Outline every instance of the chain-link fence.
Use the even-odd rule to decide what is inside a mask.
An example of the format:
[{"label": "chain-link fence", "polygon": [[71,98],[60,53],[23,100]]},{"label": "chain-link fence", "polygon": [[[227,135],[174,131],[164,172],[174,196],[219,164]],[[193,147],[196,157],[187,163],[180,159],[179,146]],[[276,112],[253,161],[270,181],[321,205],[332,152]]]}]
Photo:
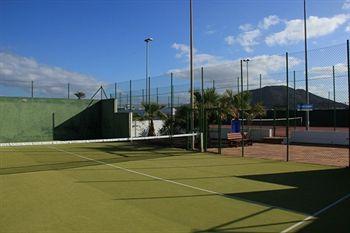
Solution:
[{"label": "chain-link fence", "polygon": [[[210,126],[205,133],[208,143],[207,150],[228,155],[302,162],[345,167],[350,165],[350,156],[349,137],[350,133],[349,94],[350,73],[349,68],[349,42],[345,44],[310,51],[306,53],[302,52],[270,57],[259,57],[241,60],[241,74],[240,85],[237,89],[238,94],[233,97],[237,103],[226,103],[225,94],[221,96],[221,100],[217,107],[221,118],[220,122],[207,118],[206,120]],[[306,55],[308,56],[308,65],[304,64]]]},{"label": "chain-link fence", "polygon": [[[305,64],[305,51],[278,55],[265,55],[235,60],[194,69],[194,110],[190,105],[190,72],[186,69],[174,70],[162,75],[134,80],[113,83],[99,82],[90,77],[77,77],[84,82],[65,82],[68,76],[77,74],[61,72],[62,78],[53,79],[46,67],[40,67],[46,72],[40,72],[52,78],[39,77],[34,74],[27,75],[18,71],[18,79],[10,79],[11,67],[2,67],[0,75],[0,96],[13,96],[31,98],[62,98],[69,99],[84,98],[101,99],[110,98],[115,100],[118,111],[133,111],[135,120],[147,121],[151,118],[160,121],[155,123],[156,134],[173,134],[193,131],[204,132],[206,149],[234,155],[298,161],[343,166],[349,166],[349,71],[348,44],[343,44],[307,51],[308,64]],[[147,130],[138,131],[135,122],[135,135],[148,134]],[[194,121],[194,129],[190,129],[190,121]]]}]

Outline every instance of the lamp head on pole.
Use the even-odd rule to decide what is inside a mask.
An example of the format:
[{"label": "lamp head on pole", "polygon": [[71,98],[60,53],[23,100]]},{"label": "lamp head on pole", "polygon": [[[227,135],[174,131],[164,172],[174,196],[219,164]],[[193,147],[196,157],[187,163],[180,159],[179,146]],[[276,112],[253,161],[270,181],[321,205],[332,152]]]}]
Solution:
[{"label": "lamp head on pole", "polygon": [[249,59],[243,59],[243,62],[249,62],[251,60]]},{"label": "lamp head on pole", "polygon": [[146,38],[144,41],[147,43],[148,43],[154,40],[152,39],[154,38],[148,37],[150,38]]}]

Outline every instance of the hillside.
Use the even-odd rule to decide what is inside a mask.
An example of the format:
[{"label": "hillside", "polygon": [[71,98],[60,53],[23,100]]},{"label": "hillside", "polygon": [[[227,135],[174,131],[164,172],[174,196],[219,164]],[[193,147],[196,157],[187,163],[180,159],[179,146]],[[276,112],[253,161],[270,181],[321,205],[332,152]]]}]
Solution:
[{"label": "hillside", "polygon": [[[286,106],[286,86],[267,86],[260,89],[252,90],[250,91],[251,95],[251,99],[252,103],[256,103],[260,101],[261,97],[265,108],[270,109],[274,107],[282,107]],[[316,95],[310,92],[309,95],[310,100],[310,104],[314,104],[314,109],[326,109],[333,108],[333,101]],[[295,92],[295,104],[306,103],[305,98],[306,94],[305,90],[297,89]],[[293,109],[294,101],[294,90],[291,88],[289,88],[289,94],[290,108]],[[347,108],[347,105],[342,103],[336,102],[336,108],[339,109]]]}]

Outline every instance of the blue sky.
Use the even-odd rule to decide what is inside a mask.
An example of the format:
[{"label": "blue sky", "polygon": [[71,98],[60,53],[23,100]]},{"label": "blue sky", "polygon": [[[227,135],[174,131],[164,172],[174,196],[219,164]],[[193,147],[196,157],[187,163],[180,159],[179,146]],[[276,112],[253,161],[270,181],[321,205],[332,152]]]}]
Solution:
[{"label": "blue sky", "polygon": [[[144,37],[151,36],[155,39],[151,46],[151,75],[158,75],[174,69],[182,69],[188,67],[188,10],[189,4],[188,0],[163,1],[159,0],[77,1],[10,1],[2,0],[0,4],[0,50],[3,54],[2,59],[12,60],[12,64],[18,62],[25,66],[25,61],[42,65],[48,78],[56,78],[54,73],[58,72],[57,77],[65,77],[65,82],[75,75],[87,76],[87,80],[102,80],[109,83],[143,78],[145,71],[145,48]],[[297,33],[303,14],[303,0],[297,0],[194,0],[194,34],[197,65],[210,65],[246,57],[280,54],[303,50],[302,33]],[[350,2],[345,0],[308,0],[308,16],[312,16],[309,26],[310,33],[309,46],[312,49],[345,42],[350,36]],[[3,69],[3,77],[16,79],[15,72]],[[33,74],[25,79],[36,79],[43,71],[37,72],[29,65]]]}]

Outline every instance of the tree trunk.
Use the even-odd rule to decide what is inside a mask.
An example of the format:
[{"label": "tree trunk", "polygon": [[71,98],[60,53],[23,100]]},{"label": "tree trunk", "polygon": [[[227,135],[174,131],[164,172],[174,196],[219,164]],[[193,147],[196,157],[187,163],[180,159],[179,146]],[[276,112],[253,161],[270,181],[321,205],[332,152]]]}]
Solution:
[{"label": "tree trunk", "polygon": [[155,136],[155,131],[153,119],[152,120],[151,118],[148,132],[148,136]]}]

